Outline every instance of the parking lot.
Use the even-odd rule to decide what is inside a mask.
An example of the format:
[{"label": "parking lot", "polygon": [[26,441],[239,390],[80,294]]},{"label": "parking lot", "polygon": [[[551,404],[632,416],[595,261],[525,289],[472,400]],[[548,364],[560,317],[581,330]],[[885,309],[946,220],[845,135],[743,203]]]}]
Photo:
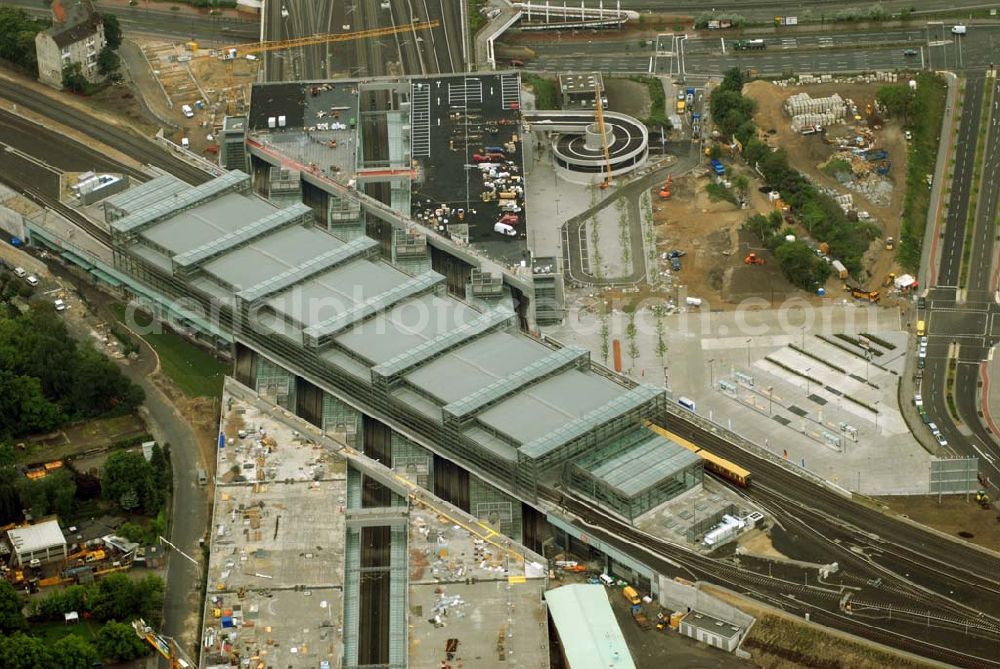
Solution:
[{"label": "parking lot", "polygon": [[[520,75],[508,74],[451,77],[414,81],[412,125],[414,159],[424,159],[424,180],[415,187],[412,200],[414,218],[438,229],[441,233],[466,240],[492,258],[510,263],[520,262],[526,254],[526,220],[520,123]],[[496,226],[501,221],[512,229],[498,232]],[[438,214],[446,209],[453,211],[452,215]]]}]

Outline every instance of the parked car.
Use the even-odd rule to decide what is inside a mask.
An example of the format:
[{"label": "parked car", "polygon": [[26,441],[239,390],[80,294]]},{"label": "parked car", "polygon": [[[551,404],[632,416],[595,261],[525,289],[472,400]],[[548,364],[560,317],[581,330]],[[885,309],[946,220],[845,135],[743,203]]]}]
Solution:
[{"label": "parked car", "polygon": [[39,283],[38,279],[33,275],[30,275],[25,278],[25,280],[29,285],[33,286],[37,286]]},{"label": "parked car", "polygon": [[54,302],[55,311],[60,312],[64,311],[67,307],[66,303],[61,299],[56,299]]},{"label": "parked car", "polygon": [[27,276],[27,272],[21,267],[15,267],[13,271],[16,276],[20,278],[23,278]]}]

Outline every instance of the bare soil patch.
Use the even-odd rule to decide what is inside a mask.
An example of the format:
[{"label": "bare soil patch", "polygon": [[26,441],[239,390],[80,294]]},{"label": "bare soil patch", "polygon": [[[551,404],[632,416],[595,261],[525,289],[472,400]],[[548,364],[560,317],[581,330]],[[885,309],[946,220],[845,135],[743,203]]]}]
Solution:
[{"label": "bare soil patch", "polygon": [[939,503],[938,496],[893,496],[876,498],[895,513],[905,516],[914,521],[942,532],[956,539],[962,539],[985,548],[1000,551],[1000,514],[995,507],[988,510],[981,508],[974,500],[974,495],[969,495],[968,502],[965,495],[944,495]]},{"label": "bare soil patch", "polygon": [[636,118],[643,119],[649,117],[651,104],[647,87],[643,84],[625,79],[608,77],[604,79],[604,83],[608,99],[609,109],[630,115]]},{"label": "bare soil patch", "polygon": [[[838,94],[843,98],[853,100],[864,117],[867,105],[872,104],[880,84],[832,83],[782,88],[770,82],[759,80],[746,85],[743,93],[757,103],[756,123],[761,132],[761,138],[771,145],[785,150],[792,165],[820,187],[833,189],[840,193],[851,193],[856,209],[867,211],[875,218],[884,238],[890,236],[899,239],[907,165],[907,143],[899,123],[895,121],[883,121],[882,128],[873,128],[876,138],[876,148],[887,150],[892,164],[888,177],[893,185],[891,200],[887,205],[873,202],[862,194],[844,187],[837,179],[823,172],[820,167],[838,152],[835,145],[825,143],[820,133],[804,136],[791,130],[789,117],[782,109],[785,100],[793,94],[805,92],[815,98]],[[893,252],[885,250],[882,242],[875,242],[865,258],[865,267],[870,277],[866,283],[868,288],[874,288],[881,284],[889,272],[899,272]],[[841,136],[854,134],[852,124],[831,127],[830,132]],[[839,282],[834,281],[831,289],[835,291]]]},{"label": "bare soil patch", "polygon": [[[677,249],[685,252],[681,271],[674,276],[674,280],[684,286],[687,295],[704,299],[715,309],[731,309],[749,297],[780,301],[788,296],[803,294],[784,279],[769,252],[756,247],[758,243],[754,236],[740,232],[740,227],[750,215],[771,211],[766,197],[757,191],[757,186],[751,181],[748,209],[741,209],[726,201],[713,202],[705,190],[710,178],[705,173],[672,180],[670,200],[663,200],[658,197],[659,186],[654,191],[654,220],[656,230],[659,271],[669,270],[669,261],[662,260],[662,255]],[[744,257],[751,251],[755,252],[766,261],[764,265],[744,265]],[[743,166],[728,164],[727,167],[751,177],[751,172]]]}]

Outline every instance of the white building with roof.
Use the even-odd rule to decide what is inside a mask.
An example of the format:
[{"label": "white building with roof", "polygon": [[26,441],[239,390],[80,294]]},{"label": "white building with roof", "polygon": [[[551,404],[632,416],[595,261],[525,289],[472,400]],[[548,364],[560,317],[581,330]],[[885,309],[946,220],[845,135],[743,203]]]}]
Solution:
[{"label": "white building with roof", "polygon": [[618,669],[635,669],[635,665],[620,627],[612,609],[604,585],[572,584],[546,591],[544,596],[558,635],[565,666],[569,669],[604,669],[611,667]]},{"label": "white building with roof", "polygon": [[18,566],[26,566],[36,559],[43,563],[59,560],[64,560],[67,556],[67,543],[57,520],[49,520],[32,525],[8,530],[8,535]]}]

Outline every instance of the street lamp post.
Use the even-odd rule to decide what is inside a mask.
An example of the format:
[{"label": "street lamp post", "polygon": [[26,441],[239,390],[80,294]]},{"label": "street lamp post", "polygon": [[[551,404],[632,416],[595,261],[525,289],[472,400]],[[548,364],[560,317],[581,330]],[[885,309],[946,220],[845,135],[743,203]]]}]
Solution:
[{"label": "street lamp post", "polygon": [[878,408],[880,403],[877,399],[874,403],[875,411],[875,431],[877,434],[879,430],[878,423],[879,412]]},{"label": "street lamp post", "polygon": [[802,348],[805,349],[805,334],[806,326],[804,325],[802,326],[801,327],[801,338]]},{"label": "street lamp post", "polygon": [[710,367],[710,388],[714,389],[714,358],[708,360]]},{"label": "street lamp post", "polygon": [[750,343],[752,342],[752,338],[747,338],[746,341],[747,369],[749,370],[751,364],[750,361]]},{"label": "street lamp post", "polygon": [[807,385],[807,396],[811,394],[810,378],[808,375],[811,370],[811,367],[807,367],[804,371],[806,381]]},{"label": "street lamp post", "polygon": [[767,389],[769,401],[769,416],[773,415],[772,414],[773,404],[773,386],[768,386]]}]

